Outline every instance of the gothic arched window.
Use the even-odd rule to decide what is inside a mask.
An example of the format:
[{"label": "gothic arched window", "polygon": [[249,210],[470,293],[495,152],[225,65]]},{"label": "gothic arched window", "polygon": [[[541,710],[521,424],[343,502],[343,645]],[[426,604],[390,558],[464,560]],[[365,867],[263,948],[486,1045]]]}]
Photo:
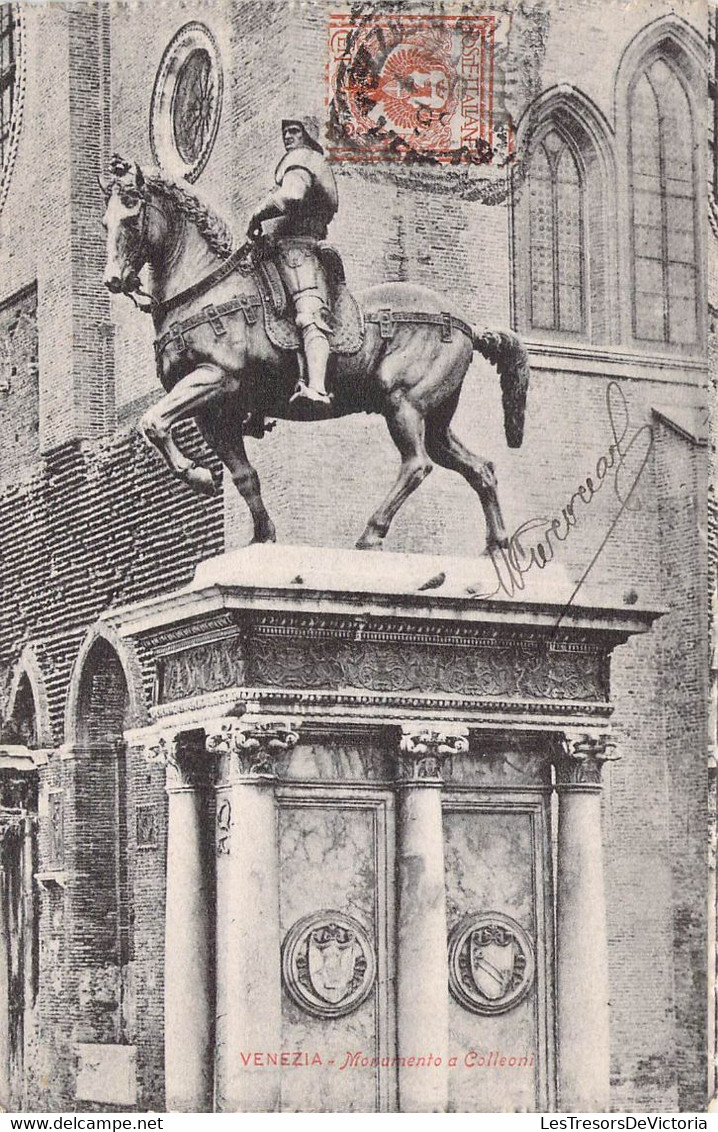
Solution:
[{"label": "gothic arched window", "polygon": [[0,3],[0,170],[4,168],[10,146],[16,86],[16,72],[18,57],[18,33],[16,12],[14,3]]},{"label": "gothic arched window", "polygon": [[633,332],[636,339],[667,344],[690,344],[698,341],[698,299],[699,281],[696,203],[695,134],[690,102],[681,78],[664,57],[657,57],[645,66],[631,86],[629,94],[629,156],[633,241]]},{"label": "gothic arched window", "polygon": [[514,318],[516,329],[536,339],[603,343],[614,339],[616,320],[615,165],[610,127],[594,104],[576,88],[565,85],[546,90],[528,110],[519,128],[517,148],[528,155],[527,162],[515,171],[512,191],[513,271]]},{"label": "gothic arched window", "polygon": [[584,183],[579,163],[571,145],[555,130],[551,130],[533,153],[529,175],[530,269],[530,321],[533,328],[579,333],[585,329],[584,208]]}]

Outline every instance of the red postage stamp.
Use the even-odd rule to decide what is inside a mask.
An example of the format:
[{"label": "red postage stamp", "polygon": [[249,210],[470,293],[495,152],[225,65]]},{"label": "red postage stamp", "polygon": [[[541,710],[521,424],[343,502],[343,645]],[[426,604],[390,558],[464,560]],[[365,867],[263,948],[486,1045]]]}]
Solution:
[{"label": "red postage stamp", "polygon": [[496,129],[494,106],[494,40],[496,17],[491,14],[412,14],[407,12],[335,15],[330,16],[329,87],[330,109],[329,115],[330,155],[336,161],[398,161],[488,165],[498,157],[504,161],[513,141],[505,127]]}]

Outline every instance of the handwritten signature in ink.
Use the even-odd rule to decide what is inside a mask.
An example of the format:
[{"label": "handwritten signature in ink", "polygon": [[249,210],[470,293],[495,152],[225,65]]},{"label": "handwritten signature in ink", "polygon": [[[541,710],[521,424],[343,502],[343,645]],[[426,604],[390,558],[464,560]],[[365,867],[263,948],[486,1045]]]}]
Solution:
[{"label": "handwritten signature in ink", "polygon": [[[509,538],[507,547],[491,548],[490,555],[496,575],[496,588],[489,592],[479,592],[477,586],[469,587],[468,592],[478,598],[490,598],[502,592],[510,598],[525,588],[525,576],[535,568],[543,570],[555,557],[556,543],[566,541],[578,520],[575,509],[577,500],[588,508],[595,496],[611,479],[619,507],[601,543],[578,581],[559,618],[559,623],[572,603],[612,534],[624,512],[638,509],[629,505],[653,449],[654,435],[652,427],[646,423],[630,434],[631,426],[627,400],[621,386],[612,380],[606,389],[606,406],[612,437],[606,453],[600,455],[596,463],[595,476],[587,476],[562,509],[560,518],[535,517],[521,524]],[[537,530],[544,532],[537,541],[534,536]],[[531,535],[531,545],[526,544]]]}]

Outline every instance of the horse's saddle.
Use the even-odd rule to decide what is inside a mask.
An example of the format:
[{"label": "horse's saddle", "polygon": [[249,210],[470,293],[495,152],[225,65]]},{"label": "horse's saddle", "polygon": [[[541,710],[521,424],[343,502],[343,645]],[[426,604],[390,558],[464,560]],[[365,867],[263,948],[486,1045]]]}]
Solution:
[{"label": "horse's saddle", "polygon": [[[327,244],[319,248],[320,258],[328,281],[330,300],[330,316],[328,320],[333,332],[329,340],[332,353],[347,355],[357,353],[361,348],[364,338],[364,317],[358,303],[347,287],[342,260],[337,250]],[[273,256],[266,254],[254,264],[253,273],[262,304],[266,333],[273,345],[282,350],[299,351],[302,347],[300,333],[295,323],[292,303],[287,295]]]}]

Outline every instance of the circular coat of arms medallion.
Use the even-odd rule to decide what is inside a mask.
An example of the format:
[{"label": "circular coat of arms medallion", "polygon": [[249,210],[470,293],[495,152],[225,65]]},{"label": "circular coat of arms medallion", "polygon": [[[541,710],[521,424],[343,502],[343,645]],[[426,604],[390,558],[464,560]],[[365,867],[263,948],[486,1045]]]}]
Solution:
[{"label": "circular coat of arms medallion", "polygon": [[287,933],[282,948],[282,972],[287,991],[301,1008],[316,1017],[338,1017],[354,1011],[370,994],[376,978],[376,960],[374,948],[367,932],[355,918],[335,911],[319,911],[297,921]]},{"label": "circular coat of arms medallion", "polygon": [[534,950],[530,937],[517,921],[506,915],[494,911],[468,916],[453,928],[449,940],[449,975],[451,991],[456,1000],[467,1009],[480,1014],[493,1014],[507,1011],[519,1003],[528,993],[533,983],[535,969]]}]

